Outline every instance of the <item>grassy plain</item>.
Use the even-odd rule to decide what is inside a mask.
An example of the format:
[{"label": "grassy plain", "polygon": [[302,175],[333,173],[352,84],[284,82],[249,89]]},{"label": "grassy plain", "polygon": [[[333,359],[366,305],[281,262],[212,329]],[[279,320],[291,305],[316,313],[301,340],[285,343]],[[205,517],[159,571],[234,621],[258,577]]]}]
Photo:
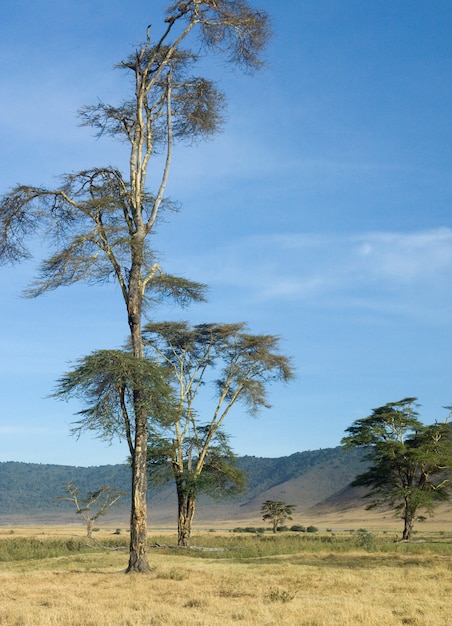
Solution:
[{"label": "grassy plain", "polygon": [[98,531],[93,542],[83,538],[83,527],[0,528],[0,626],[158,626],[183,624],[187,626],[269,625],[306,626],[448,626],[452,624],[452,532],[419,532],[412,544],[394,543],[394,533],[361,530],[312,534],[290,533],[255,535],[222,531],[196,533],[192,544],[205,550],[179,550],[169,547],[175,543],[175,533],[150,533],[150,561],[155,568],[149,576],[123,574],[127,561],[127,533],[113,534],[114,528]]}]

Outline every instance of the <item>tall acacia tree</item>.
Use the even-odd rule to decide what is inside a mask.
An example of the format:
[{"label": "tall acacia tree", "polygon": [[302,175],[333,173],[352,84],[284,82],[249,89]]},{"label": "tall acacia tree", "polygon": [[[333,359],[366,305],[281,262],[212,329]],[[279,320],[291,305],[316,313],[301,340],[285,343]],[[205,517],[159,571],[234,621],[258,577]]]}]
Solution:
[{"label": "tall acacia tree", "polygon": [[451,487],[450,472],[452,465],[452,443],[450,426],[446,421],[426,426],[421,423],[415,408],[416,398],[406,398],[400,401],[387,404],[374,410],[371,416],[355,421],[346,431],[348,435],[341,440],[346,448],[358,447],[368,451],[365,459],[369,466],[368,470],[361,474],[352,482],[352,486],[369,488],[365,496],[371,501],[367,509],[388,505],[397,513],[401,513],[404,524],[402,540],[410,540],[419,510],[425,510],[431,514],[435,506],[448,499]]},{"label": "tall acacia tree", "polygon": [[[192,68],[196,65],[197,55],[181,46],[191,33],[198,33],[203,47],[209,51],[224,54],[230,62],[247,70],[257,70],[262,64],[260,57],[270,35],[269,18],[265,12],[251,8],[246,0],[177,0],[167,8],[162,31],[154,37],[154,28],[148,27],[146,40],[133,55],[121,62],[118,67],[133,75],[133,92],[118,105],[99,104],[85,107],[80,112],[82,124],[93,127],[100,135],[110,135],[129,146],[129,176],[111,166],[93,168],[64,176],[59,186],[52,188],[19,185],[2,197],[0,204],[0,257],[2,261],[17,262],[29,255],[25,239],[44,234],[52,245],[52,254],[41,263],[39,276],[26,292],[31,298],[53,289],[83,280],[93,284],[113,278],[119,285],[125,305],[134,358],[143,359],[142,324],[145,302],[171,294],[181,299],[202,298],[202,286],[164,273],[158,265],[150,247],[149,238],[161,210],[172,205],[164,196],[175,141],[208,137],[220,129],[224,102],[223,95],[211,81],[192,75]],[[148,416],[144,410],[143,389],[138,384],[133,391],[134,421],[134,439],[132,461],[132,493],[129,572],[149,572],[147,552],[146,472]],[[157,154],[165,154],[159,182],[153,192],[146,185],[148,171]]]},{"label": "tall acacia tree", "polygon": [[[173,422],[160,428],[157,447],[151,439],[150,459],[165,456],[170,463],[175,481],[178,501],[178,545],[189,546],[192,523],[195,513],[197,495],[203,488],[206,475],[211,476],[237,479],[233,466],[228,460],[229,450],[222,429],[225,419],[235,404],[242,403],[250,414],[256,414],[261,407],[269,407],[267,400],[267,386],[273,382],[290,380],[293,376],[293,371],[289,358],[279,353],[279,338],[271,335],[255,335],[248,333],[245,323],[225,324],[203,324],[192,326],[185,322],[146,323],[143,332],[145,351],[151,361],[158,362],[172,372],[176,408]],[[201,394],[207,384],[209,388],[208,394]]]}]

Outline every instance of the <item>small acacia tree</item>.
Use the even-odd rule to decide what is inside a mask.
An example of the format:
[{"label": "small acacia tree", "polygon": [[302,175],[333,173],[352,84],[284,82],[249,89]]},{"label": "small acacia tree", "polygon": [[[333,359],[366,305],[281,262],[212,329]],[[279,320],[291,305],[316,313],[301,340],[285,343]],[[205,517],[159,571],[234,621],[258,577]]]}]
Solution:
[{"label": "small acacia tree", "polygon": [[297,505],[292,504],[287,504],[281,501],[266,500],[262,505],[261,512],[263,520],[272,524],[272,531],[276,534],[278,527],[282,525],[287,520],[291,520],[293,512]]},{"label": "small acacia tree", "polygon": [[416,398],[406,398],[400,401],[387,404],[374,410],[369,417],[357,420],[346,431],[348,435],[341,440],[346,448],[358,447],[368,451],[365,460],[370,467],[352,482],[352,486],[367,487],[368,491],[364,497],[371,500],[368,509],[384,506],[391,506],[397,515],[401,513],[404,524],[402,540],[410,540],[419,511],[423,510],[432,514],[435,506],[448,499],[451,485],[449,476],[452,465],[452,448],[451,431],[447,421],[426,426],[419,421],[416,406]]},{"label": "small acacia tree", "polygon": [[[271,335],[255,335],[248,333],[244,323],[228,324],[203,324],[191,326],[186,322],[148,323],[144,328],[145,353],[153,360],[168,368],[172,373],[174,396],[177,405],[174,422],[159,430],[157,450],[164,450],[175,480],[178,500],[178,543],[182,546],[189,546],[192,523],[195,513],[197,493],[214,480],[219,484],[225,479],[233,484],[237,482],[238,475],[231,464],[232,455],[222,430],[223,422],[235,403],[242,403],[250,414],[256,414],[261,407],[269,407],[267,400],[267,388],[271,382],[290,380],[293,376],[293,370],[289,359],[279,353],[279,338]],[[159,458],[159,453],[153,453],[154,445],[151,437],[150,442],[150,458]],[[209,392],[205,394],[201,393],[208,383]]]},{"label": "small acacia tree", "polygon": [[56,498],[55,501],[70,501],[75,505],[77,514],[85,521],[87,529],[87,537],[91,538],[94,525],[98,518],[106,514],[109,509],[125,494],[110,485],[104,485],[95,491],[89,492],[84,496],[81,495],[79,487],[73,482],[69,482],[65,484],[65,489],[68,495],[63,495]]},{"label": "small acacia tree", "polygon": [[[262,64],[260,57],[270,35],[268,15],[263,11],[252,9],[246,0],[177,0],[168,7],[161,32],[154,37],[154,28],[148,27],[146,41],[117,67],[132,75],[132,92],[118,105],[100,103],[80,110],[82,123],[93,128],[100,135],[113,137],[126,145],[129,152],[129,170],[127,176],[114,166],[101,166],[65,175],[55,189],[20,184],[0,199],[0,261],[16,262],[28,256],[27,238],[43,236],[51,243],[51,254],[41,263],[39,276],[26,293],[34,297],[59,287],[82,281],[97,283],[114,279],[122,292],[134,359],[143,359],[142,324],[145,304],[170,294],[186,300],[203,298],[202,286],[164,273],[156,262],[149,241],[160,211],[173,205],[164,197],[175,141],[193,141],[211,136],[221,128],[224,98],[213,82],[192,73],[199,57],[191,50],[183,50],[182,43],[193,33],[198,33],[203,48],[215,53],[225,54],[229,62],[249,70],[258,69]],[[133,390],[133,416],[132,489],[129,563],[127,572],[148,572],[147,547],[146,470],[148,429],[148,417],[143,399],[144,390],[138,385]],[[156,187],[152,191],[147,188],[148,172],[151,164],[156,164]]]}]

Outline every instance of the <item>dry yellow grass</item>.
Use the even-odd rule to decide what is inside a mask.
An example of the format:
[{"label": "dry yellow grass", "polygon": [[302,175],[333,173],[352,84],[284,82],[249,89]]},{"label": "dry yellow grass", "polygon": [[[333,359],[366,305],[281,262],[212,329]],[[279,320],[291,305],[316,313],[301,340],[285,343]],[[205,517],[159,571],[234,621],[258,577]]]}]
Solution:
[{"label": "dry yellow grass", "polygon": [[[334,554],[327,551],[251,559],[198,559],[188,554],[167,555],[151,548],[150,559],[155,568],[149,576],[123,574],[127,559],[125,552],[92,553],[35,561],[20,561],[1,564],[0,575],[1,595],[0,624],[6,626],[134,626],[168,625],[201,626],[231,625],[344,626],[445,626],[452,625],[452,556],[444,554],[381,554],[362,551]],[[60,537],[69,530],[55,529],[54,533]],[[36,529],[29,534],[53,532]]]}]

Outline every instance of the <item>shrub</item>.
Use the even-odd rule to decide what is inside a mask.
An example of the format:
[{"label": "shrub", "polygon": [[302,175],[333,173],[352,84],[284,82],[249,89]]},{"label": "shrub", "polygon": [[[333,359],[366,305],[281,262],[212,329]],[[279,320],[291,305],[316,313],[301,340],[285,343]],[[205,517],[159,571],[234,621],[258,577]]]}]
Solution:
[{"label": "shrub", "polygon": [[375,539],[373,535],[365,529],[359,529],[357,535],[356,541],[358,546],[364,548],[369,551],[375,548]]},{"label": "shrub", "polygon": [[286,603],[294,599],[294,595],[287,591],[281,591],[277,589],[271,589],[267,597],[270,601],[275,602],[279,602]]},{"label": "shrub", "polygon": [[306,532],[306,527],[302,525],[293,525],[290,527],[290,531],[295,532]]},{"label": "shrub", "polygon": [[310,533],[314,533],[318,532],[318,528],[312,525],[311,525],[306,528],[306,532]]}]

